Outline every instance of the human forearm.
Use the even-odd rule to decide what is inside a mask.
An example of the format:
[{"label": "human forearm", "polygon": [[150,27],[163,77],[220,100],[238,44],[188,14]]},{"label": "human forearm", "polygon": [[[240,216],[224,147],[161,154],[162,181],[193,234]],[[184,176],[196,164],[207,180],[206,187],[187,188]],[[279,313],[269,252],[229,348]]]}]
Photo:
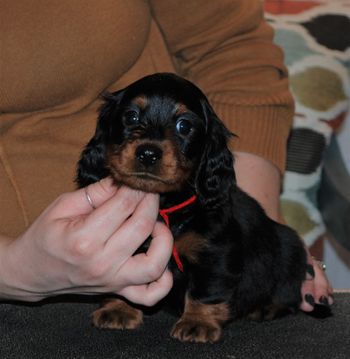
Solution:
[{"label": "human forearm", "polygon": [[237,182],[238,186],[258,201],[264,209],[269,217],[277,221],[281,221],[282,217],[280,211],[280,207],[279,200],[281,184],[281,176],[279,170],[269,161],[261,157],[249,153],[239,152],[234,153],[235,159],[235,167]]}]

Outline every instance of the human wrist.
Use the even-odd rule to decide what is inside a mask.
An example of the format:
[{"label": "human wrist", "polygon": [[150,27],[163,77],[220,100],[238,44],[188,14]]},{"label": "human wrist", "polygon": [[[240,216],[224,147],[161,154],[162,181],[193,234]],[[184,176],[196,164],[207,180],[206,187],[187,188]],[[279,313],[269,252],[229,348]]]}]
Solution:
[{"label": "human wrist", "polygon": [[10,243],[14,240],[11,238],[0,234],[0,300],[12,299],[11,291],[11,287],[9,277],[9,272],[11,271],[8,266],[9,249]]},{"label": "human wrist", "polygon": [[21,260],[17,257],[16,253],[26,253],[25,249],[18,247],[17,242],[19,239],[12,238],[0,235],[0,301],[12,300],[23,301],[37,301],[43,298],[34,295],[25,289],[29,285],[24,278],[27,272],[26,268],[23,272],[22,267],[25,267]]}]

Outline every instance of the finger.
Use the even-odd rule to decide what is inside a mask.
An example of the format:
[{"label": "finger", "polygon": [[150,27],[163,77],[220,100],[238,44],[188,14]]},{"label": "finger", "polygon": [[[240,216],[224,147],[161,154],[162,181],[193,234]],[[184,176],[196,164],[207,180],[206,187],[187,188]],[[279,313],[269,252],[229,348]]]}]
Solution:
[{"label": "finger", "polygon": [[302,291],[303,301],[300,307],[303,310],[308,312],[313,310],[315,304],[319,304],[327,306],[331,305],[334,301],[332,295],[333,289],[328,280],[324,271],[320,266],[318,261],[313,258],[307,250],[308,258],[306,281],[302,284]]},{"label": "finger", "polygon": [[314,289],[314,281],[312,280],[307,280],[302,283],[301,293],[302,297],[302,302],[300,306],[300,309],[306,312],[311,312],[314,308],[315,304]]},{"label": "finger", "polygon": [[157,222],[154,229],[150,246],[147,252],[138,254],[129,258],[120,270],[120,273],[125,275],[128,279],[129,283],[135,285],[139,285],[155,281],[162,275],[168,264],[171,256],[173,245],[173,238],[170,231],[164,224]]},{"label": "finger", "polygon": [[[143,192],[134,190],[127,187],[121,187],[114,196],[88,215],[85,220],[84,224],[86,230],[96,235],[96,240],[106,242],[113,236],[117,237],[116,241],[125,238],[125,235],[126,230],[121,230],[125,227],[124,224],[132,222],[135,226],[135,232],[140,227],[142,227],[142,220],[147,217],[152,223],[153,226],[158,213],[158,205],[159,199],[158,195],[151,194],[147,194]],[[128,228],[131,233],[131,224]],[[126,236],[128,240],[131,236]]]},{"label": "finger", "polygon": [[135,203],[136,207],[133,214],[130,217],[129,209],[127,212],[129,217],[126,221],[125,214],[122,216],[124,219],[123,223],[119,220],[113,220],[118,222],[119,227],[109,238],[105,245],[105,253],[115,253],[117,257],[124,261],[135,253],[135,252],[151,234],[154,229],[158,215],[159,207],[159,195],[150,193],[146,194],[143,193],[143,198],[139,203]]},{"label": "finger", "polygon": [[332,289],[329,293],[329,295],[328,300],[330,305],[333,305],[334,303],[333,288]]},{"label": "finger", "polygon": [[[109,177],[107,177],[98,182],[92,184],[84,188],[79,189],[79,190],[61,195],[54,204],[54,211],[58,213],[58,217],[62,217],[63,214],[65,218],[70,217],[74,217],[78,215],[87,214],[91,213],[94,209],[93,206],[97,208],[110,199],[115,195],[118,189],[113,183],[113,180]],[[61,211],[63,207],[64,211]],[[91,204],[89,201],[90,198]]]},{"label": "finger", "polygon": [[333,303],[333,299],[329,297],[331,296],[330,295],[333,291],[329,283],[324,271],[322,270],[316,260],[314,262],[315,278],[314,283],[314,287],[315,299],[316,303],[328,306],[329,305]]},{"label": "finger", "polygon": [[170,291],[172,287],[173,283],[173,278],[171,272],[168,270],[166,270],[159,279],[149,284],[142,285],[136,286],[129,286],[125,288],[118,293],[123,296],[127,299],[134,303],[149,306],[153,306],[167,295]]},{"label": "finger", "polygon": [[100,181],[89,185],[81,190],[83,191],[82,197],[82,203],[87,206],[88,214],[94,210],[99,207],[114,196],[118,190],[118,187],[114,183],[112,177],[106,177]]},{"label": "finger", "polygon": [[332,305],[334,304],[334,289],[332,285],[330,284],[329,283],[328,291],[329,295],[328,300],[329,298],[329,304]]},{"label": "finger", "polygon": [[309,252],[306,247],[307,258],[306,279],[302,284],[301,293],[302,297],[302,301],[300,307],[300,309],[306,312],[310,312],[314,309],[315,301],[315,293],[314,280],[315,274],[313,266],[313,261],[311,256]]}]

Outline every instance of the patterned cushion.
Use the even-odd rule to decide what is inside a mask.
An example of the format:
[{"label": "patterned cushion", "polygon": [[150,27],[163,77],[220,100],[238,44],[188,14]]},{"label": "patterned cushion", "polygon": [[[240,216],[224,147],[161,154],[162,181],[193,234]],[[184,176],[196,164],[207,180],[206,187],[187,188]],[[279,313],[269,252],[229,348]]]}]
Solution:
[{"label": "patterned cushion", "polygon": [[293,129],[288,144],[287,166],[282,197],[282,208],[284,216],[288,224],[295,228],[309,246],[326,230],[320,213],[318,209],[317,196],[322,171],[324,151],[328,147],[332,134],[339,130],[349,110],[350,86],[349,76],[350,62],[350,1],[325,0],[313,1],[287,0],[265,0],[265,9],[266,17],[275,30],[275,42],[285,51],[285,61],[290,73],[290,86],[296,102],[296,111]]}]

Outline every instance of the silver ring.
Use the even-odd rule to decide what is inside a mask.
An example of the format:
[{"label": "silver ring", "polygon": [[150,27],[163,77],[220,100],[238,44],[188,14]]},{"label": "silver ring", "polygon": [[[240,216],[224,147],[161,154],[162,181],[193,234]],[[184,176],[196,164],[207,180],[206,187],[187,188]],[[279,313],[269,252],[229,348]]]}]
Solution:
[{"label": "silver ring", "polygon": [[92,201],[92,200],[88,192],[87,187],[84,188],[86,198],[88,202],[92,208],[93,209],[95,210],[96,208]]},{"label": "silver ring", "polygon": [[317,259],[313,257],[312,257],[315,263],[316,262],[317,264],[321,270],[326,271],[327,266],[326,265],[324,262]]},{"label": "silver ring", "polygon": [[326,267],[327,268],[325,263],[322,261],[317,261],[320,268],[324,271],[326,271]]}]

